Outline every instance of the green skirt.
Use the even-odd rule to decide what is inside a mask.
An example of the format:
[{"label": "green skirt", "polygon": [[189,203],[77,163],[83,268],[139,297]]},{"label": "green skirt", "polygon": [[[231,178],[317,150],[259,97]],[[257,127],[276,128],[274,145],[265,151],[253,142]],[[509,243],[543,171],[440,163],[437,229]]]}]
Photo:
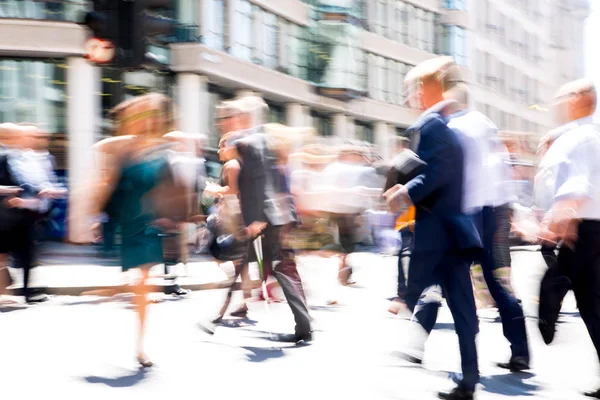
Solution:
[{"label": "green skirt", "polygon": [[149,264],[155,265],[163,263],[163,259],[162,238],[155,232],[149,232],[145,230],[135,234],[123,237],[121,246],[122,262],[122,267],[123,271]]}]

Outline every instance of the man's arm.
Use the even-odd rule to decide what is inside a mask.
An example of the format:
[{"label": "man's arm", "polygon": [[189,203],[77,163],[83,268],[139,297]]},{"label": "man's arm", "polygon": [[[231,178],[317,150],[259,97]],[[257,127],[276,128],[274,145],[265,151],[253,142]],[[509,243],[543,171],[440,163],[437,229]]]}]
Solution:
[{"label": "man's arm", "polygon": [[449,178],[455,173],[455,166],[452,164],[457,161],[450,153],[456,151],[452,144],[454,132],[449,128],[439,119],[435,118],[425,123],[421,129],[421,135],[418,151],[419,157],[427,164],[421,174],[408,182],[404,189],[413,204],[417,204],[448,182]]},{"label": "man's arm", "polygon": [[598,193],[600,182],[598,175],[597,161],[600,156],[600,139],[593,136],[587,140],[584,140],[580,143],[558,164],[556,178],[556,192],[554,198],[554,204],[551,209],[546,215],[544,221],[545,239],[564,239],[571,244],[576,240],[574,227],[578,218],[580,210],[588,204]]}]

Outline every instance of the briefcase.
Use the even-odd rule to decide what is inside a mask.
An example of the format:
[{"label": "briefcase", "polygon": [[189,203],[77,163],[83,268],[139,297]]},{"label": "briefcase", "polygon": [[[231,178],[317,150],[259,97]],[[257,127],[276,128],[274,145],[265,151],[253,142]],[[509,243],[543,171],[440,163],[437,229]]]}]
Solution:
[{"label": "briefcase", "polygon": [[427,164],[422,160],[412,150],[404,149],[393,159],[391,167],[388,172],[384,191],[388,190],[395,185],[398,184],[404,185],[421,173]]}]

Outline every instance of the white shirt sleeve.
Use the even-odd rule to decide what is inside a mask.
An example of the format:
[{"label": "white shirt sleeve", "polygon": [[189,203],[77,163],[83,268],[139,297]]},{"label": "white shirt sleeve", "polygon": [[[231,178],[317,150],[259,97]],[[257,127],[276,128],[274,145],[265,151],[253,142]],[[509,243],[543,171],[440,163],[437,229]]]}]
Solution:
[{"label": "white shirt sleeve", "polygon": [[554,198],[555,201],[568,199],[592,199],[596,193],[598,182],[598,170],[597,165],[600,158],[600,138],[590,138],[575,145],[569,152],[566,157],[562,158],[556,167],[556,188]]}]

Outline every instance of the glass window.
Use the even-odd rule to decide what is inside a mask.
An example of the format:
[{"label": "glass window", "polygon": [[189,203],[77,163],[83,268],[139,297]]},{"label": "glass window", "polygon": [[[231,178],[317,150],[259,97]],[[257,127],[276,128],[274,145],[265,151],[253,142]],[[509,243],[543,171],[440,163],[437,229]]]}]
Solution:
[{"label": "glass window", "polygon": [[398,71],[397,66],[398,62],[392,60],[388,60],[388,82],[389,88],[387,101],[392,104],[397,104],[399,82],[398,81]]},{"label": "glass window", "polygon": [[332,119],[328,116],[324,115],[314,112],[311,113],[313,124],[313,126],[317,131],[320,136],[328,137],[333,135],[333,126]]},{"label": "glass window", "polygon": [[[193,24],[198,25],[197,17],[198,13],[196,9],[197,3],[195,0],[178,0],[176,4],[176,19],[183,24]],[[208,5],[207,8],[211,8]]]},{"label": "glass window", "polygon": [[393,40],[398,40],[397,33],[397,28],[395,22],[395,14],[396,4],[395,6],[396,0],[388,0],[386,6],[387,6],[386,11],[386,36]]},{"label": "glass window", "polygon": [[85,11],[89,2],[88,0],[73,0],[61,2],[53,1],[18,0],[2,0],[0,3],[0,18],[42,19],[49,20],[70,21],[74,21],[78,22],[81,18],[81,14]]},{"label": "glass window", "polygon": [[405,95],[405,88],[404,81],[406,74],[411,67],[402,63],[397,63],[398,84],[397,92],[397,96],[396,103],[399,105],[404,105]]},{"label": "glass window", "polygon": [[370,97],[375,99],[377,95],[377,72],[378,74],[377,65],[377,56],[371,53],[369,53],[367,57],[368,70],[368,93]]},{"label": "glass window", "polygon": [[236,3],[234,22],[235,20],[233,36],[234,34],[234,40],[232,52],[235,57],[248,61],[252,61],[254,46],[253,38],[255,37],[253,26],[254,19],[252,6],[250,2],[246,0],[238,0]]},{"label": "glass window", "polygon": [[377,56],[377,77],[376,86],[377,84],[376,93],[376,99],[380,101],[385,101],[385,92],[384,92],[386,84],[387,74],[386,63],[384,57]]},{"label": "glass window", "polygon": [[286,52],[288,63],[286,66],[289,70],[291,75],[303,79],[308,79],[307,64],[307,60],[308,44],[307,39],[308,33],[308,29],[291,23],[289,23],[286,38]]},{"label": "glass window", "polygon": [[395,77],[394,60],[384,59],[383,63],[384,69],[384,84],[383,88],[384,94],[384,101],[389,103],[393,103],[394,98],[395,82]]},{"label": "glass window", "polygon": [[273,14],[262,10],[261,26],[262,40],[261,46],[262,54],[261,59],[262,65],[273,69],[277,67],[277,52],[278,42],[277,38],[278,36],[277,17]]},{"label": "glass window", "polygon": [[50,61],[39,61],[2,59],[0,63],[0,120],[4,122],[27,122],[39,124],[41,128],[50,133],[66,133],[66,70],[67,66],[64,62]]},{"label": "glass window", "polygon": [[418,48],[422,50],[426,50],[427,46],[428,33],[427,28],[428,28],[426,18],[426,11],[421,9],[417,9],[417,14],[418,36]]},{"label": "glass window", "polygon": [[467,5],[466,4],[467,0],[444,0],[444,7],[448,9],[459,10],[466,10]]},{"label": "glass window", "polygon": [[375,21],[374,20],[375,33],[383,36],[386,32],[386,22],[387,18],[386,13],[386,0],[376,0]]},{"label": "glass window", "polygon": [[398,1],[397,8],[398,17],[397,20],[397,24],[399,31],[399,38],[398,40],[405,44],[408,44],[409,30],[409,25],[408,6],[402,1]]},{"label": "glass window", "polygon": [[361,122],[355,122],[355,138],[358,140],[365,141],[370,143],[374,143],[374,137],[372,125],[367,123]]},{"label": "glass window", "polygon": [[285,112],[284,108],[282,106],[271,104],[269,104],[269,122],[272,123],[277,123],[284,124],[286,123]]},{"label": "glass window", "polygon": [[205,16],[204,23],[206,26],[206,33],[203,39],[204,43],[209,47],[218,50],[224,50],[225,34],[224,28],[225,26],[225,7],[224,0],[208,0],[204,2],[205,8],[203,15]]},{"label": "glass window", "polygon": [[[443,30],[442,47],[442,53],[453,57],[458,65],[467,65],[468,61],[466,30],[460,27],[451,25],[446,25]],[[489,55],[486,54],[486,62],[483,69],[492,67],[488,59]]]},{"label": "glass window", "polygon": [[419,43],[418,42],[418,31],[419,25],[418,21],[417,8],[407,3],[405,6],[407,14],[407,20],[408,36],[406,44],[412,47],[418,47]]}]

